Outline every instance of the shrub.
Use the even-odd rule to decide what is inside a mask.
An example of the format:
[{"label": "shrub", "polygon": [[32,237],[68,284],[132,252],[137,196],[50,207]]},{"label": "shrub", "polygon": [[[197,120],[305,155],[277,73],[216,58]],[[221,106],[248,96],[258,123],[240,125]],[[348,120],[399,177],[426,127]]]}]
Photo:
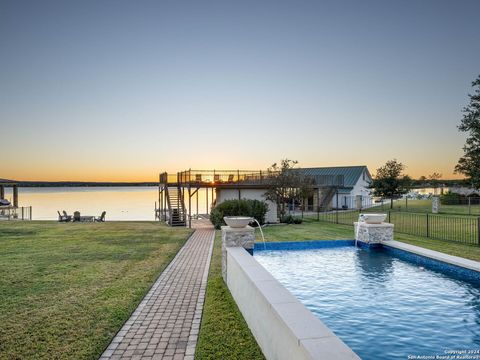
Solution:
[{"label": "shrub", "polygon": [[[269,206],[264,202],[258,200],[242,199],[240,200],[227,200],[219,204],[211,211],[210,220],[216,229],[220,229],[221,225],[225,225],[223,218],[225,216],[246,216],[255,218],[262,226],[265,222],[265,216]],[[256,226],[256,222],[251,225]]]},{"label": "shrub", "polygon": [[295,217],[291,215],[286,215],[288,216],[284,216],[281,220],[282,223],[291,224],[300,224],[304,221],[301,218]]},{"label": "shrub", "polygon": [[460,194],[449,192],[447,192],[440,196],[440,198],[441,204],[446,205],[456,205],[460,203],[460,199],[464,196],[461,196]]}]

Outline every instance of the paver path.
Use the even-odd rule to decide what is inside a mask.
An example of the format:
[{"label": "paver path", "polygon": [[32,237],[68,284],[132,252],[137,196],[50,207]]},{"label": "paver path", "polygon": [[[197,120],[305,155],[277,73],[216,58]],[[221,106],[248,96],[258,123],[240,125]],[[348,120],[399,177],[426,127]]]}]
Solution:
[{"label": "paver path", "polygon": [[193,360],[198,336],[207,282],[208,272],[213,245],[214,233],[213,227],[202,224],[194,233],[159,277],[148,293],[102,355],[100,360],[127,359],[178,359]]}]

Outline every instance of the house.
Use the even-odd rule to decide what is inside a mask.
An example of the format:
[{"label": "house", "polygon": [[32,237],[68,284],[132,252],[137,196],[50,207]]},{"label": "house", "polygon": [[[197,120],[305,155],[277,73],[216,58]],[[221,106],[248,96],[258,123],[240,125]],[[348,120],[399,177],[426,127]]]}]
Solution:
[{"label": "house", "polygon": [[[272,180],[276,175],[270,171],[232,170],[195,170],[190,169],[174,174],[163,172],[159,174],[159,208],[155,210],[156,218],[162,221],[166,221],[173,226],[191,226],[193,200],[198,214],[200,215],[198,195],[201,188],[205,196],[205,214],[209,214],[209,209],[227,200],[240,199],[254,199],[266,202],[268,206],[265,222],[273,223],[278,222],[278,213],[277,204],[266,199],[265,193],[272,185]],[[313,179],[311,186],[313,195],[302,204],[288,204],[294,206],[303,205],[303,210],[310,211],[327,211],[333,208],[346,209],[355,209],[368,207],[371,203],[370,191],[368,187],[372,180],[371,176],[366,166],[350,166],[348,167],[323,167],[294,169]]]},{"label": "house", "polygon": [[341,209],[356,209],[368,207],[372,203],[369,186],[372,181],[372,177],[367,166],[343,166],[341,167],[326,167],[304,168],[298,169],[303,175],[311,177],[315,180],[316,187],[313,196],[309,198],[304,209],[316,211],[318,206],[324,210],[340,208]]},{"label": "house", "polygon": [[[313,178],[315,183],[313,190],[313,196],[306,200],[303,210],[310,211],[338,209],[355,209],[366,208],[372,204],[369,186],[372,180],[371,174],[366,166],[348,166],[346,167],[327,167],[305,168],[295,169],[304,175]],[[278,221],[277,205],[271,201],[267,201],[265,197],[265,193],[267,189],[265,182],[257,183],[242,182],[234,185],[229,184],[225,186],[219,185],[216,188],[216,203],[218,204],[226,200],[237,199],[254,199],[266,202],[269,209],[266,215],[266,222],[274,223]]]}]

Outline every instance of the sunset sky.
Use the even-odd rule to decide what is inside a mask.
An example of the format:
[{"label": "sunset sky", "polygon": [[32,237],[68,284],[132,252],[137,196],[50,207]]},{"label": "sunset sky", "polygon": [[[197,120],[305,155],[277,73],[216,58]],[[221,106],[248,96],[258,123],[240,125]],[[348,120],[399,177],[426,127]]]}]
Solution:
[{"label": "sunset sky", "polygon": [[454,178],[453,169],[462,152],[465,136],[457,130],[472,82],[480,73],[480,35],[479,26],[480,0],[333,1],[122,1],[118,0],[86,1],[36,1],[1,0],[0,5],[0,177],[20,180],[155,181],[162,170],[173,171],[194,168],[261,169],[285,157],[298,160],[302,166],[368,165],[372,172],[393,157],[407,165],[407,173],[414,177],[439,172],[446,178]]}]

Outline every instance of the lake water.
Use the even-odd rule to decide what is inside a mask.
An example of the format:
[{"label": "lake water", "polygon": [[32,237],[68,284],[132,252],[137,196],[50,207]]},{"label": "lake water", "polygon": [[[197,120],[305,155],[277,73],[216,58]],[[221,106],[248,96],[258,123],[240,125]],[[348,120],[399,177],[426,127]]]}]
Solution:
[{"label": "lake water", "polygon": [[[32,206],[33,220],[58,220],[57,210],[61,212],[65,210],[69,215],[76,211],[80,211],[81,215],[90,215],[99,216],[103,210],[107,212],[107,220],[154,220],[155,201],[158,203],[158,187],[153,186],[139,187],[47,187],[41,188],[37,187],[27,188],[23,187],[19,188],[19,206]],[[204,190],[200,190],[198,207],[200,213],[206,213],[206,198]],[[5,199],[12,200],[12,188],[5,188]],[[192,199],[192,214],[196,213],[195,195]],[[211,197],[209,192],[209,202]]]}]

